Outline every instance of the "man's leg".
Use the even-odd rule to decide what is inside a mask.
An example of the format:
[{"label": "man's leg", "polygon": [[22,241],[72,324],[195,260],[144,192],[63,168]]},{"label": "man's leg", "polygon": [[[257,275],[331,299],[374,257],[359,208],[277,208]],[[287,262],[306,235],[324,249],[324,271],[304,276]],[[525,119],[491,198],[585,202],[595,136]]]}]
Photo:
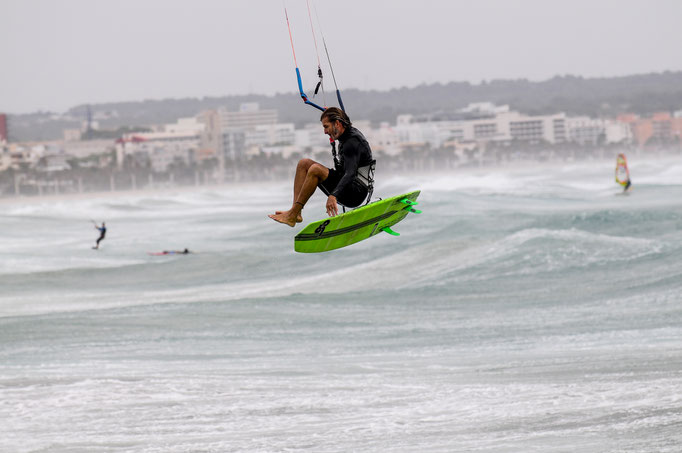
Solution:
[{"label": "man's leg", "polygon": [[[307,172],[312,165],[317,163],[311,159],[306,158],[300,160],[297,165],[294,181],[293,190],[293,203],[295,203],[300,192],[306,177]],[[303,216],[299,215],[296,220],[297,223],[302,221],[302,217]],[[276,211],[274,215],[278,215],[287,211]]]},{"label": "man's leg", "polygon": [[329,170],[324,166],[309,159],[303,159],[298,163],[294,182],[294,198],[291,209],[287,211],[278,211],[274,214],[268,216],[274,220],[286,224],[292,227],[298,222],[302,221],[301,211],[303,207],[312,195],[320,182],[324,181],[329,176]]},{"label": "man's leg", "polygon": [[293,195],[293,202],[297,201],[297,198],[299,195],[309,169],[317,163],[311,159],[306,158],[299,161],[297,166],[294,180]]}]

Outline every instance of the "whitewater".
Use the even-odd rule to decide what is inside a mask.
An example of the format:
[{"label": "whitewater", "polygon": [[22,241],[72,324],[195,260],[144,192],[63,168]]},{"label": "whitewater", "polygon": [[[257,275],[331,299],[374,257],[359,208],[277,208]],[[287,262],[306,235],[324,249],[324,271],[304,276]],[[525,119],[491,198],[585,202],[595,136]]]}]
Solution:
[{"label": "whitewater", "polygon": [[[295,229],[273,222],[266,215],[291,205],[291,181],[40,199],[3,199],[0,209],[0,452],[416,452],[680,452],[682,435],[682,157],[655,157],[628,156],[633,187],[626,195],[614,181],[615,160],[546,164],[519,164],[506,168],[462,168],[423,174],[383,174],[379,161],[375,197],[388,197],[420,188],[419,209],[393,228],[401,237],[384,234],[323,255],[293,252]],[[324,197],[316,193],[303,211],[305,223],[324,217]],[[96,251],[94,221],[107,223],[107,237]],[[148,253],[189,248],[190,255],[153,256]]]}]

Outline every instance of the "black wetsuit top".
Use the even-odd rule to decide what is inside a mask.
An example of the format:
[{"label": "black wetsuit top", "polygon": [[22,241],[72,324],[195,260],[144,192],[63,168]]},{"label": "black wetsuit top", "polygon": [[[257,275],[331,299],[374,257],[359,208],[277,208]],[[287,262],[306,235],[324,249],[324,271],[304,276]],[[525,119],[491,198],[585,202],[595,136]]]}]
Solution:
[{"label": "black wetsuit top", "polygon": [[369,144],[361,132],[352,126],[347,128],[342,135],[338,138],[339,144],[339,166],[335,169],[342,176],[339,182],[330,194],[337,197],[355,180],[358,168],[370,165],[373,159]]},{"label": "black wetsuit top", "polygon": [[96,228],[100,231],[100,235],[99,239],[103,239],[105,237],[106,233],[106,227],[98,227]]}]

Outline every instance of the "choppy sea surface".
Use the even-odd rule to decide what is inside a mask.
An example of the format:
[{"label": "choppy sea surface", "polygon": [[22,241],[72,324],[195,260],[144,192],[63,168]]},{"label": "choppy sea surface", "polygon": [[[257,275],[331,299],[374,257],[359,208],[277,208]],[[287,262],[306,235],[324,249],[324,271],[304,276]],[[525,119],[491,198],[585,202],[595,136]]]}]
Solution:
[{"label": "choppy sea surface", "polygon": [[[411,214],[394,228],[401,236],[382,235],[327,254],[296,254],[292,238],[298,230],[274,223],[266,215],[291,204],[290,181],[187,190],[56,199],[6,201],[0,204],[0,452],[35,452],[682,452],[682,158],[649,159],[629,156],[634,190],[625,196],[614,182],[615,161],[491,169],[461,169],[439,174],[384,176],[378,169],[376,196],[386,197],[421,188],[420,215]],[[306,222],[323,218],[324,197],[316,193],[304,211]],[[97,234],[90,220],[107,222],[108,233],[99,250],[92,250]],[[188,247],[190,255],[151,256],[147,253]]]}]

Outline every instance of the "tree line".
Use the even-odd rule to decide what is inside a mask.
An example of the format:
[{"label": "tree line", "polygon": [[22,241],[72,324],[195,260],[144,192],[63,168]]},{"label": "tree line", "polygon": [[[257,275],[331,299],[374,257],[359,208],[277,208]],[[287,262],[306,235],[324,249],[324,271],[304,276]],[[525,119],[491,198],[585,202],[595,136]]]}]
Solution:
[{"label": "tree line", "polygon": [[[586,78],[578,76],[557,76],[544,81],[530,81],[526,79],[484,81],[480,83],[458,82],[427,84],[409,88],[405,87],[381,91],[375,90],[365,91],[354,89],[343,90],[344,103],[351,119],[393,123],[399,113],[420,115],[455,111],[475,102],[491,102],[499,105],[508,104],[511,109],[532,115],[562,112],[572,116],[613,117],[621,113],[633,113],[645,116],[655,112],[682,110],[682,71],[667,72],[605,78]],[[235,112],[244,102],[257,102],[262,109],[277,109],[280,122],[290,122],[299,127],[318,120],[317,112],[303,105],[298,94],[291,92],[271,96],[257,95],[172,99],[96,104],[89,105],[94,113],[113,113],[109,118],[99,120],[100,128],[112,130],[127,127],[140,127],[175,122],[178,118],[195,116],[201,111],[223,107]],[[87,105],[78,105],[66,112],[73,120],[58,118],[46,111],[23,115],[9,115],[10,141],[47,140],[61,138],[63,129],[78,127],[86,117]]]}]

